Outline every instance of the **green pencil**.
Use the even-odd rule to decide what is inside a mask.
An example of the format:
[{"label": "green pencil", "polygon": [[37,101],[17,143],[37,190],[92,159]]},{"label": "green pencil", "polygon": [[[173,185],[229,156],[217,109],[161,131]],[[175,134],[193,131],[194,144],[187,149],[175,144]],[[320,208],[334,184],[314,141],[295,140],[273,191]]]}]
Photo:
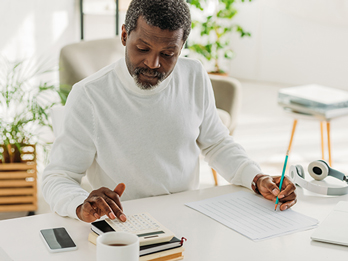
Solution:
[{"label": "green pencil", "polygon": [[[281,191],[282,185],[284,178],[285,171],[286,169],[287,163],[289,152],[289,151],[288,149],[286,154],[285,161],[286,162],[284,162],[282,174],[279,186],[279,190]],[[275,211],[276,211],[278,204],[279,200],[278,196],[277,196],[275,204]]]}]

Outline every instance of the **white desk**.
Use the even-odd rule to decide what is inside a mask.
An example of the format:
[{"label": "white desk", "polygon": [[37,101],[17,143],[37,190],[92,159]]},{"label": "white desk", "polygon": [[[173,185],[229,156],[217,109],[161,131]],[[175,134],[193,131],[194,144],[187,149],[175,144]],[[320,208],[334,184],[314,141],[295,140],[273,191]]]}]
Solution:
[{"label": "white desk", "polygon": [[[310,236],[313,230],[306,231],[259,242],[254,242],[247,238],[200,213],[185,206],[184,203],[247,189],[230,185],[201,190],[184,192],[171,195],[127,201],[123,203],[125,213],[132,214],[140,212],[149,212],[159,221],[175,233],[177,237],[184,236],[189,240],[185,242],[184,260],[196,261],[213,260],[282,260],[326,260],[347,260],[348,252],[348,247],[333,245],[311,241]],[[0,246],[14,261],[25,260],[65,260],[95,260],[96,247],[87,241],[87,237],[90,230],[90,224],[67,218],[62,218],[54,213],[46,214],[3,221],[0,222]],[[297,188],[298,202],[293,209],[322,221],[339,200],[348,200],[348,196],[335,197],[311,196],[305,196],[301,188]],[[45,228],[59,227],[64,225],[78,246],[78,251],[54,253],[49,253],[39,236],[39,230]]]}]

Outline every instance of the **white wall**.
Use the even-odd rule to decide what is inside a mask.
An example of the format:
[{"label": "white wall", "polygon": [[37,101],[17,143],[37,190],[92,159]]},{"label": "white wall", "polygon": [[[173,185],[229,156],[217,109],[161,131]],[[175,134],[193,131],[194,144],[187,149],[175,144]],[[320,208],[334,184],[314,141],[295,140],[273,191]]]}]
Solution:
[{"label": "white wall", "polygon": [[[0,41],[0,54],[10,60],[21,60],[27,58],[50,60],[52,65],[57,64],[60,48],[67,44],[78,40],[78,25],[76,19],[78,19],[78,13],[75,8],[78,3],[74,0],[61,0],[57,1],[51,0],[0,0],[0,30],[1,34]],[[54,78],[57,78],[57,74],[55,74]]]},{"label": "white wall", "polygon": [[[348,0],[254,0],[250,3],[246,2],[238,5],[239,13],[235,20],[251,33],[253,37],[240,39],[235,33],[232,40],[232,46],[237,56],[229,63],[230,75],[238,78],[251,80],[283,83],[296,85],[310,83],[317,83],[334,87],[348,89],[347,79],[348,71]],[[79,25],[78,0],[0,0],[0,54],[11,59],[20,59],[33,56],[47,57],[57,60],[61,47],[72,42],[78,41],[80,36]],[[85,39],[93,39],[103,37],[112,37],[114,33],[114,17],[86,16]],[[121,16],[120,23],[125,19]]]},{"label": "white wall", "polygon": [[259,81],[276,82],[297,85],[311,83],[316,83],[348,90],[348,0],[253,0],[255,1],[237,5],[239,12],[235,20],[246,30],[252,32],[252,37],[242,39],[235,35],[232,42],[236,56],[230,63],[230,75],[239,78]]}]

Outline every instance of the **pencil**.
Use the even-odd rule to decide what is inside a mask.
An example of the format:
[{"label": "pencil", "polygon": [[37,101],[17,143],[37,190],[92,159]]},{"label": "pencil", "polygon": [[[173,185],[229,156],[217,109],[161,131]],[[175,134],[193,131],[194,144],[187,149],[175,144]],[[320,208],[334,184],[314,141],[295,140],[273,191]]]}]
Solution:
[{"label": "pencil", "polygon": [[[279,190],[281,191],[283,181],[286,168],[287,164],[288,156],[289,155],[289,151],[288,149],[286,154],[285,161],[286,162],[284,162],[282,174],[279,186]],[[279,200],[278,196],[277,196],[275,204],[275,211],[276,211],[278,204]]]}]

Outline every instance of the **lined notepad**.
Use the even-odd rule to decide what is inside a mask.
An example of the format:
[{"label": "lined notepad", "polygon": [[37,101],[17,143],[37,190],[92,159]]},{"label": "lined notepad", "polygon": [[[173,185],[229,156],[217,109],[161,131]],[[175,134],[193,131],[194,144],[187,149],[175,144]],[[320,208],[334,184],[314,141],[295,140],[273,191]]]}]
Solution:
[{"label": "lined notepad", "polygon": [[314,228],[319,222],[315,219],[304,215],[290,209],[283,211],[274,211],[274,202],[269,201],[254,194],[243,191],[238,192],[194,202],[184,204],[210,217],[228,227],[238,232],[255,241],[267,239],[287,234]]}]

